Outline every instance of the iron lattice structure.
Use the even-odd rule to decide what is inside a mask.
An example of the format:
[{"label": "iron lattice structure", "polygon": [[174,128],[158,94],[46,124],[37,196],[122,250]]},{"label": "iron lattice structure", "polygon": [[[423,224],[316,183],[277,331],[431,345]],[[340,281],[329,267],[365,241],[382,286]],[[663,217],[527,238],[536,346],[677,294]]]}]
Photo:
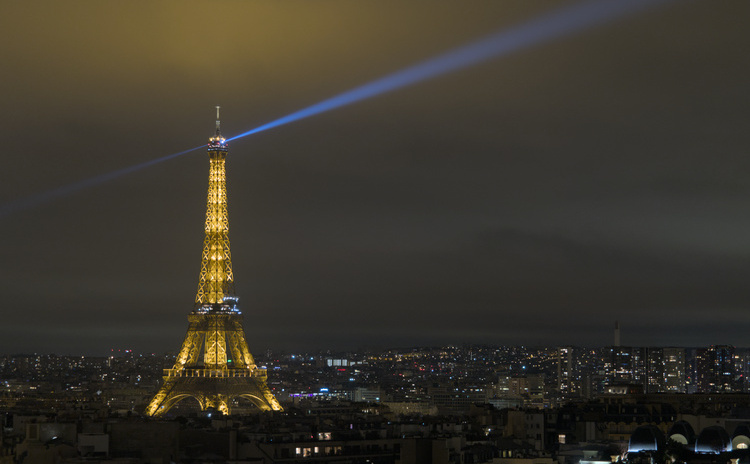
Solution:
[{"label": "iron lattice structure", "polygon": [[225,164],[227,152],[226,143],[217,131],[217,136],[210,139],[208,150],[210,161],[208,194],[205,225],[205,233],[198,289],[195,301],[197,307],[204,307],[208,309],[212,306],[224,303],[224,297],[234,295],[234,281],[232,269],[229,236],[226,185],[226,173]]},{"label": "iron lattice structure", "polygon": [[157,416],[164,414],[179,401],[192,397],[199,402],[201,409],[215,408],[227,414],[231,413],[232,401],[239,398],[248,399],[262,410],[283,410],[266,383],[267,375],[266,370],[257,366],[248,348],[242,323],[242,315],[238,308],[234,288],[229,239],[225,162],[228,151],[227,141],[221,136],[217,107],[217,120],[216,135],[209,140],[208,151],[210,161],[209,182],[204,241],[200,275],[194,310],[188,317],[189,324],[187,333],[175,363],[171,369],[165,369],[162,386],[146,408],[146,415]]}]

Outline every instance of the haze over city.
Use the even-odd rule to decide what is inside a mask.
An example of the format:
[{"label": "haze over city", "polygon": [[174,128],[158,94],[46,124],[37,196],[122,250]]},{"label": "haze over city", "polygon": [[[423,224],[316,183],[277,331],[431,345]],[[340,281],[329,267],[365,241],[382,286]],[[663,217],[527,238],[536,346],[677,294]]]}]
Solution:
[{"label": "haze over city", "polygon": [[[251,351],[458,343],[610,345],[614,320],[621,321],[623,344],[701,346],[718,343],[744,346],[750,322],[750,159],[747,19],[750,6],[745,2],[669,2],[341,108],[231,142],[227,163],[230,232],[236,285]],[[114,4],[84,1],[73,3],[10,3],[0,19],[2,159],[0,206],[204,144],[213,132],[214,106],[222,105],[222,131],[231,137],[365,83],[578,2],[308,2]],[[159,353],[179,348],[196,292],[206,201],[208,156],[202,148],[126,175],[0,216],[0,276],[3,292],[0,352],[105,353],[115,346]]]}]

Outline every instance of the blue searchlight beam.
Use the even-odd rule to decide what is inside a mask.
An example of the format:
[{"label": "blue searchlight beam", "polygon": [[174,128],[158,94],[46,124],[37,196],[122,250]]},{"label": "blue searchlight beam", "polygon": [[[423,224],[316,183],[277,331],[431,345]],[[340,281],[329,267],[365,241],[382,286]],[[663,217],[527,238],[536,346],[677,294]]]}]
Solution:
[{"label": "blue searchlight beam", "polygon": [[[495,58],[499,57],[569,34],[575,33],[649,8],[676,1],[672,0],[594,0],[557,9],[522,24],[486,37],[482,39],[406,68],[340,94],[227,139],[232,141],[354,103]],[[203,146],[193,148],[81,181],[8,203],[0,207],[0,219],[15,212],[34,207],[59,197],[101,184],[113,179],[203,148]]]},{"label": "blue searchlight beam", "polygon": [[48,202],[60,197],[69,195],[81,190],[101,184],[127,174],[132,173],[167,160],[172,159],[191,152],[206,147],[204,145],[193,148],[144,162],[77,182],[46,191],[17,200],[9,202],[4,205],[0,206],[0,219],[1,219],[13,213],[30,209]]},{"label": "blue searchlight beam", "polygon": [[357,102],[432,78],[517,51],[567,34],[580,31],[645,9],[677,0],[596,0],[553,11],[526,23],[498,33],[396,72],[250,130],[228,139],[231,141]]}]

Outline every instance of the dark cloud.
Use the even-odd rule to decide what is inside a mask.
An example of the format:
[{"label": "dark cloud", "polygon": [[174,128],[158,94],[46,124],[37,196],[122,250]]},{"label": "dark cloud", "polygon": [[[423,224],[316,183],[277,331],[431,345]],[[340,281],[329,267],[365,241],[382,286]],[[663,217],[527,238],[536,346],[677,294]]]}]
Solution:
[{"label": "dark cloud", "polygon": [[[229,160],[229,202],[235,272],[252,349],[463,342],[608,344],[614,319],[622,321],[624,342],[642,344],[744,343],[750,304],[750,220],[749,156],[750,92],[746,20],[750,6],[741,2],[680,2],[234,142]],[[213,105],[222,104],[225,133],[236,134],[412,64],[572,2],[253,2],[82,3],[10,3],[0,20],[1,143],[0,205],[202,144],[212,130]],[[0,351],[104,352],[115,346],[148,351],[176,350],[184,332],[197,281],[205,200],[207,162],[204,152],[195,152],[0,219],[0,279],[3,291]]]}]

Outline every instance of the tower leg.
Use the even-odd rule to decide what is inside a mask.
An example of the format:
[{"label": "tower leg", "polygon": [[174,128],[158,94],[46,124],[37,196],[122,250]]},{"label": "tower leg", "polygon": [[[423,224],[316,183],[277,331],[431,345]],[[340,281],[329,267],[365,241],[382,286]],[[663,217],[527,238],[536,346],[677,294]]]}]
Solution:
[{"label": "tower leg", "polygon": [[194,376],[165,376],[164,384],[149,404],[145,411],[146,415],[158,417],[166,413],[178,402],[189,397],[196,399],[199,403],[202,411],[212,407],[226,415],[231,414],[231,403],[233,399],[243,397],[251,400],[261,411],[282,411],[283,409],[271,392],[266,383],[264,377],[229,377],[225,378]]}]

